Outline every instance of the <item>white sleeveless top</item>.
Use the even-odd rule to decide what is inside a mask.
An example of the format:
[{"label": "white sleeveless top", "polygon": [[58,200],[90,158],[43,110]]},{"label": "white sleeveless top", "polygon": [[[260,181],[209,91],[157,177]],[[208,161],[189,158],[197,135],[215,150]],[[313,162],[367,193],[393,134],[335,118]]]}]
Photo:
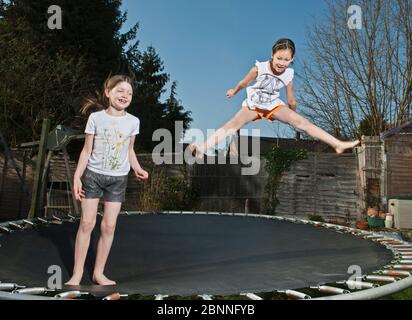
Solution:
[{"label": "white sleeveless top", "polygon": [[280,105],[286,105],[280,98],[280,89],[288,85],[292,80],[294,75],[294,71],[292,68],[288,68],[280,75],[274,75],[269,65],[269,61],[262,62],[256,61],[256,65],[258,73],[255,83],[246,88],[247,94],[247,98],[246,100],[249,108],[253,109],[257,108],[265,110],[271,110]]}]

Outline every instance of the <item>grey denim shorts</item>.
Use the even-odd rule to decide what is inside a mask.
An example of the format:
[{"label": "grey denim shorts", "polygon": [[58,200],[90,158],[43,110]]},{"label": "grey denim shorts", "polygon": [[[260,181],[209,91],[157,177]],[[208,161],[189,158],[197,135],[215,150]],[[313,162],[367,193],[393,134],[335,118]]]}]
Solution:
[{"label": "grey denim shorts", "polygon": [[112,176],[100,174],[92,171],[86,168],[86,169],[81,179],[83,189],[85,193],[85,199],[91,199],[102,198],[106,201],[111,202],[124,202],[128,178],[128,176]]}]

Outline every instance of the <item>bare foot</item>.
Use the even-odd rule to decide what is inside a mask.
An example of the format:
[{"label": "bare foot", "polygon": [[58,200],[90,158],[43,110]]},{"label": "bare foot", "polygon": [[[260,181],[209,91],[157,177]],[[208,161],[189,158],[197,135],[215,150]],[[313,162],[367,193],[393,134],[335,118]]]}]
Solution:
[{"label": "bare foot", "polygon": [[190,144],[189,146],[190,152],[191,150],[192,155],[199,159],[203,159],[204,157],[204,152],[203,148],[202,148],[195,144]]},{"label": "bare foot", "polygon": [[79,286],[82,278],[82,275],[81,274],[79,275],[74,274],[71,279],[67,282],[66,281],[65,285],[72,286]]},{"label": "bare foot", "polygon": [[357,140],[356,141],[342,142],[335,148],[336,152],[336,153],[341,154],[347,149],[353,148],[359,144],[360,142],[361,141]]},{"label": "bare foot", "polygon": [[116,282],[109,279],[105,276],[103,274],[98,276],[94,275],[93,278],[93,282],[94,282],[99,285],[106,286],[116,285]]}]

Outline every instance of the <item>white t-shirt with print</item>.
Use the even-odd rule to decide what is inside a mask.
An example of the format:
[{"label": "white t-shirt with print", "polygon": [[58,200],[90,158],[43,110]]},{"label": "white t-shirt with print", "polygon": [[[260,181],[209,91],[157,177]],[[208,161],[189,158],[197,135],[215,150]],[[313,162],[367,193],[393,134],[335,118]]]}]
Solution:
[{"label": "white t-shirt with print", "polygon": [[256,61],[256,65],[258,73],[257,77],[254,83],[246,89],[247,93],[247,103],[249,108],[253,109],[257,108],[265,110],[271,110],[280,105],[286,105],[280,98],[280,90],[291,82],[294,76],[294,71],[292,68],[288,68],[280,75],[276,75],[272,72],[268,61],[262,62]]},{"label": "white t-shirt with print", "polygon": [[87,168],[92,171],[101,174],[115,176],[121,176],[128,175],[130,168],[130,164],[128,154],[128,150],[131,137],[139,134],[140,120],[136,117],[128,113],[123,116],[111,116],[104,110],[90,114],[86,127],[85,134],[94,134],[94,143],[92,153],[88,162]]}]

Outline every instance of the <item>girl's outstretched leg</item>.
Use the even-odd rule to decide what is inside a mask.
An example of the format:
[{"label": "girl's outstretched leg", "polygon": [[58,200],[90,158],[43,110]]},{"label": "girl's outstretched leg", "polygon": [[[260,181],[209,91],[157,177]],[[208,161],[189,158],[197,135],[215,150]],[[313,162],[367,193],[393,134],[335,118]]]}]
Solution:
[{"label": "girl's outstretched leg", "polygon": [[117,220],[121,207],[121,202],[104,202],[104,215],[101,224],[101,233],[97,248],[96,260],[93,275],[93,281],[100,285],[114,285],[117,283],[109,279],[104,275],[104,270],[106,263],[112,244]]},{"label": "girl's outstretched leg", "polygon": [[74,263],[73,274],[70,280],[64,284],[68,285],[74,285],[76,286],[80,284],[83,274],[85,261],[90,242],[91,233],[94,228],[96,221],[96,217],[99,199],[83,199],[82,204],[81,202],[82,211],[80,223],[78,231],[76,238],[75,246]]},{"label": "girl's outstretched leg", "polygon": [[361,142],[359,140],[351,141],[342,141],[337,139],[322,129],[316,126],[308,120],[289,108],[283,106],[279,111],[272,115],[272,118],[291,125],[296,128],[305,132],[309,135],[322,141],[326,143],[335,149],[338,154],[343,153],[347,149],[353,148]]},{"label": "girl's outstretched leg", "polygon": [[199,145],[193,144],[189,146],[192,153],[196,153],[195,156],[199,158],[203,158],[204,153],[210,148],[215,145],[222,141],[228,134],[233,134],[237,132],[240,128],[252,121],[256,119],[258,116],[255,112],[246,107],[242,107],[234,117],[230,120],[222,127],[215,131],[203,144]]}]

